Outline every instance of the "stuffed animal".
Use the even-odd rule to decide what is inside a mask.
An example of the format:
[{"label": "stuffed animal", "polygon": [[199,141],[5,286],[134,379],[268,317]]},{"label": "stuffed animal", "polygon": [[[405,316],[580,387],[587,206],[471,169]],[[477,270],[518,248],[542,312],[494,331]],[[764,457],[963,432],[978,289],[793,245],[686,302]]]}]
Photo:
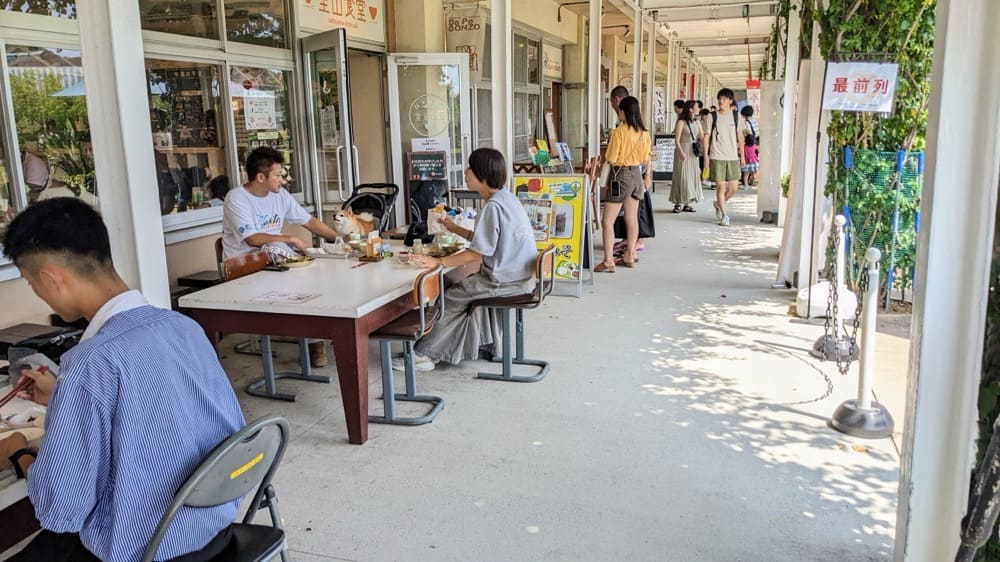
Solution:
[{"label": "stuffed animal", "polygon": [[364,236],[374,230],[378,221],[371,213],[365,212],[355,214],[351,208],[341,209],[335,216],[333,223],[333,228],[342,235],[348,235],[354,233],[358,233]]}]

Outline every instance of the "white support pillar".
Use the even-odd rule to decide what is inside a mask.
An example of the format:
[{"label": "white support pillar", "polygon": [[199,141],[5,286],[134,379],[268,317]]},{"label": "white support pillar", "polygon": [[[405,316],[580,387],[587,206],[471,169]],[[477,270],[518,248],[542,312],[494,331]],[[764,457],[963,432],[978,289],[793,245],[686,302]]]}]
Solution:
[{"label": "white support pillar", "polygon": [[493,146],[504,154],[509,167],[514,159],[513,135],[513,40],[511,3],[504,0],[494,0],[491,4],[490,16],[491,30],[492,74],[492,87],[491,94],[493,125]]},{"label": "white support pillar", "polygon": [[139,8],[135,0],[78,1],[77,8],[80,28],[88,31],[81,34],[81,58],[86,79],[85,88],[88,115],[95,126],[91,128],[100,209],[108,225],[114,263],[118,272],[130,287],[142,291],[152,305],[170,308],[169,283],[156,180],[156,170],[151,144],[151,129],[147,96],[134,93],[147,91]]},{"label": "white support pillar", "polygon": [[[927,136],[926,180],[921,199],[921,225],[917,248],[911,348],[901,467],[894,560],[912,562],[953,560],[958,549],[961,518],[966,514],[973,456],[990,266],[1000,164],[1000,76],[993,63],[1000,58],[1000,36],[995,29],[1000,17],[1000,3],[995,0],[939,0],[936,9],[936,29]],[[955,196],[954,186],[965,186],[960,197]],[[955,127],[954,123],[976,123],[974,127]]]},{"label": "white support pillar", "polygon": [[630,90],[630,94],[638,99],[641,98],[642,55],[642,44],[643,30],[642,11],[636,2],[633,9],[634,13],[633,28],[633,59],[632,74],[633,78]]},{"label": "white support pillar", "polygon": [[600,110],[603,99],[601,88],[601,64],[600,60],[601,46],[601,16],[602,0],[590,0],[589,11],[589,45],[588,78],[588,154],[590,158],[600,155]]},{"label": "white support pillar", "polygon": [[[667,45],[666,68],[665,93],[665,103],[672,108],[672,103],[675,96],[671,94],[674,89],[673,58],[677,49],[675,40],[668,38]],[[668,115],[670,115],[670,111],[668,109]],[[669,127],[669,119],[667,125]]]},{"label": "white support pillar", "polygon": [[780,166],[780,174],[783,175],[791,172],[792,146],[796,98],[799,62],[801,21],[798,8],[789,11],[787,48],[788,52],[785,58],[784,73],[784,101],[782,117],[782,126]]},{"label": "white support pillar", "polygon": [[675,50],[672,63],[673,83],[673,89],[669,96],[671,102],[679,97],[681,79],[680,68],[681,60],[683,49],[683,44],[679,41],[675,41]]},{"label": "white support pillar", "polygon": [[826,138],[820,133],[825,129],[822,125],[823,112],[821,107],[825,61],[822,57],[819,44],[820,25],[813,25],[810,73],[808,77],[810,83],[808,100],[801,101],[808,104],[804,134],[797,145],[803,154],[803,166],[798,169],[802,172],[792,177],[792,182],[802,190],[801,207],[802,217],[798,263],[797,267],[799,288],[804,288],[817,283],[820,264],[819,256],[823,253],[818,234],[822,217],[819,211],[823,200],[823,172],[818,168],[823,167],[823,151],[817,144],[817,138]]},{"label": "white support pillar", "polygon": [[647,56],[646,95],[644,99],[645,113],[645,124],[650,131],[655,131],[654,117],[655,81],[657,35],[656,12],[654,11],[649,21],[647,36]]}]

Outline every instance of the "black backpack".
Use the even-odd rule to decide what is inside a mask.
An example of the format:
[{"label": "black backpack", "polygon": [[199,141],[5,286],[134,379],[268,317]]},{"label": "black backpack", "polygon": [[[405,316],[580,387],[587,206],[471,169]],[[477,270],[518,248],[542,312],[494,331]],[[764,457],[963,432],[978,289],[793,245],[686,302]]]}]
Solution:
[{"label": "black backpack", "polygon": [[747,124],[751,127],[752,134],[746,134],[744,141],[745,145],[750,146],[757,146],[759,143],[759,137],[751,121],[747,120]]}]

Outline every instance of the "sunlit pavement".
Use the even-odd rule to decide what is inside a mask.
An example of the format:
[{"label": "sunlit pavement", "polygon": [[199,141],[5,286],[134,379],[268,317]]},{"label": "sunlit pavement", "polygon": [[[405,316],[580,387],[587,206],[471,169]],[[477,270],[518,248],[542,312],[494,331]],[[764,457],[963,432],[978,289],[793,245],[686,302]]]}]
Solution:
[{"label": "sunlit pavement", "polygon": [[[788,315],[793,292],[772,289],[780,230],[755,221],[755,194],[740,191],[733,203],[731,228],[716,226],[708,192],[696,213],[671,214],[663,187],[655,195],[657,237],[648,242],[636,268],[598,275],[596,287],[586,287],[584,298],[554,297],[541,309],[527,312],[528,356],[548,359],[554,367],[546,380],[535,384],[492,382],[473,378],[488,365],[479,361],[418,375],[418,389],[445,397],[447,406],[432,424],[420,427],[370,425],[370,440],[365,446],[349,446],[337,384],[281,383],[299,392],[298,403],[279,403],[249,397],[242,390],[260,365],[229,350],[241,338],[230,335],[221,349],[248,418],[279,412],[291,421],[294,436],[275,482],[294,560],[627,560],[726,561],[889,560],[895,519],[898,456],[893,440],[855,441],[827,427],[827,419],[839,403],[856,395],[856,366],[845,378],[830,364],[819,363],[807,354],[823,327]],[[880,365],[876,391],[902,425],[907,330],[897,327],[880,335]],[[371,352],[371,411],[381,412],[377,353]],[[295,349],[284,343],[279,366],[293,367]]]}]

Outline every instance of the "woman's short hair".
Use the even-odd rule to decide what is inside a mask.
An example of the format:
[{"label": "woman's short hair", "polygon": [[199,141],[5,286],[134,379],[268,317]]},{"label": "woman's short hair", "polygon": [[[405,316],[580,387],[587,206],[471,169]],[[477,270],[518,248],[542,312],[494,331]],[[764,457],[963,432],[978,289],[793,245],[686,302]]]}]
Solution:
[{"label": "woman's short hair", "polygon": [[493,189],[501,189],[506,186],[507,178],[507,167],[502,153],[494,149],[488,148],[480,148],[475,150],[470,154],[468,162],[470,169],[475,177]]}]

